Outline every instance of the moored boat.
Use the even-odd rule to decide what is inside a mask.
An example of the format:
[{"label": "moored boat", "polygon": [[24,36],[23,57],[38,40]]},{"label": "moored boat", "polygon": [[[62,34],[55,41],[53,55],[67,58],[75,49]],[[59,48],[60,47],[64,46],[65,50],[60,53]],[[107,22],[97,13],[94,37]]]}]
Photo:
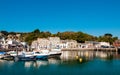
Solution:
[{"label": "moored boat", "polygon": [[49,51],[49,57],[53,57],[60,56],[62,54],[61,49],[51,49],[51,51]]},{"label": "moored boat", "polygon": [[17,58],[19,60],[24,60],[25,61],[30,60],[34,60],[43,59],[47,59],[49,55],[50,54],[40,52],[36,51],[38,52],[23,52],[22,55],[18,55]]},{"label": "moored boat", "polygon": [[49,55],[48,53],[36,52],[35,51],[33,55],[36,56],[36,59],[47,59]]},{"label": "moored boat", "polygon": [[19,60],[28,61],[32,60],[36,60],[36,56],[32,54],[34,53],[32,52],[23,52],[22,55],[18,55],[16,58]]},{"label": "moored boat", "polygon": [[61,51],[51,51],[49,52],[50,56],[58,55],[61,55],[62,54]]},{"label": "moored boat", "polygon": [[0,52],[0,59],[3,58],[6,53],[7,52]]},{"label": "moored boat", "polygon": [[14,56],[6,55],[5,55],[0,59],[7,60],[14,60]]},{"label": "moored boat", "polygon": [[61,49],[57,48],[59,49],[51,49],[49,53],[51,55],[61,55],[62,54]]}]

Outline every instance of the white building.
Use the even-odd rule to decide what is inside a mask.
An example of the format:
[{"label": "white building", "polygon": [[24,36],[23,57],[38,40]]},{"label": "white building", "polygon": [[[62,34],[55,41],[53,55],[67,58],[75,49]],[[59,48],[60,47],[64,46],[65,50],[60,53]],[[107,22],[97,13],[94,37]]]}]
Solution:
[{"label": "white building", "polygon": [[77,46],[77,41],[73,40],[61,40],[61,42],[60,47],[63,48],[76,48]]},{"label": "white building", "polygon": [[88,48],[88,45],[84,43],[78,43],[77,46],[77,48]]},{"label": "white building", "polygon": [[48,39],[44,38],[39,38],[37,39],[38,49],[37,47],[38,50],[43,49],[49,49],[50,47],[50,41]]},{"label": "white building", "polygon": [[31,45],[32,50],[33,49],[37,48],[38,44],[37,45],[37,41],[33,41]]},{"label": "white building", "polygon": [[38,50],[45,49],[49,49],[50,47],[50,41],[48,39],[44,38],[38,38],[38,39],[32,42],[31,47],[33,49]]},{"label": "white building", "polygon": [[6,42],[4,37],[0,37],[0,48],[5,48]]},{"label": "white building", "polygon": [[47,49],[54,49],[67,48],[76,48],[77,46],[77,41],[73,40],[60,40],[60,38],[58,37],[50,37],[48,38],[39,38],[35,41],[32,42],[31,47],[31,48],[36,50]]},{"label": "white building", "polygon": [[50,44],[50,48],[54,49],[55,48],[59,48],[60,46],[60,38],[58,37],[49,37],[48,39],[50,42],[49,46]]},{"label": "white building", "polygon": [[100,42],[101,47],[102,46],[106,46],[110,47],[110,43],[106,42]]}]

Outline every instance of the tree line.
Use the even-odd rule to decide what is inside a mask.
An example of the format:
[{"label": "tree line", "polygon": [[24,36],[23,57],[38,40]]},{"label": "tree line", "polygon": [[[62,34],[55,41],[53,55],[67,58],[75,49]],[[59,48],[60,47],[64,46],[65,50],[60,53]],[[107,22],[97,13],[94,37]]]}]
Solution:
[{"label": "tree line", "polygon": [[54,37],[60,37],[61,40],[66,40],[67,39],[72,40],[70,39],[75,40],[80,43],[84,43],[86,41],[92,41],[105,42],[109,42],[111,44],[116,40],[118,40],[118,37],[113,37],[113,35],[109,33],[107,33],[102,36],[97,37],[86,33],[80,31],[76,32],[69,31],[63,32],[57,32],[56,34],[52,34],[52,33],[48,31],[46,32],[40,31],[39,29],[35,29],[34,31],[26,33],[14,32],[1,31],[2,35],[3,33],[5,38],[6,37],[10,34],[11,35],[21,34],[20,39],[22,41],[24,41],[28,43],[29,44],[33,43],[31,42],[33,41],[37,39],[37,38],[41,38]]}]

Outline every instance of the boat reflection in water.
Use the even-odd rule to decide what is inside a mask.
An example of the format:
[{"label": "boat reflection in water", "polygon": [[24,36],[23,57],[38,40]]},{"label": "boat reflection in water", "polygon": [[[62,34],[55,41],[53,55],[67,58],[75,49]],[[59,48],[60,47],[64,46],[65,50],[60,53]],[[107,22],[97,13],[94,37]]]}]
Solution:
[{"label": "boat reflection in water", "polygon": [[33,63],[33,61],[28,62],[30,61],[25,61],[24,63],[24,67],[27,68],[31,68],[29,67],[33,66],[34,61]]},{"label": "boat reflection in water", "polygon": [[98,58],[104,60],[108,60],[113,59],[114,52],[113,54],[113,52],[109,52],[97,51],[63,51],[61,56],[61,60],[64,61],[69,61],[78,60],[80,63],[87,62],[94,59]]},{"label": "boat reflection in water", "polygon": [[[83,63],[88,62],[95,59],[106,60],[117,59],[115,58],[120,59],[120,55],[114,52],[110,52],[96,51],[62,51],[62,55],[58,56],[50,57],[46,60],[42,60],[30,61],[16,61],[17,62],[22,62],[25,68],[27,68],[34,67],[39,68],[43,66],[54,65],[52,64],[57,65],[64,63],[74,63],[72,62],[77,63]],[[6,60],[0,60],[0,64],[8,63],[10,65],[15,63],[15,61],[12,61],[7,62]]]},{"label": "boat reflection in water", "polygon": [[48,65],[48,61],[42,60],[39,60],[35,61],[24,61],[24,67],[27,68],[34,67],[39,68],[39,67]]},{"label": "boat reflection in water", "polygon": [[47,66],[48,65],[48,61],[43,60],[39,60],[34,62],[34,67],[38,68],[42,66]]},{"label": "boat reflection in water", "polygon": [[[111,52],[107,52],[97,51],[63,51],[61,56],[56,56],[48,58],[48,60],[43,60],[29,61],[25,61],[24,67],[25,65],[26,68],[30,68],[32,66],[38,68],[44,66],[53,65],[51,64],[58,65],[64,63],[79,63],[77,62],[82,63],[88,62],[94,59],[109,60],[113,59],[114,56],[115,58],[115,53]],[[116,56],[118,56],[117,54]]]},{"label": "boat reflection in water", "polygon": [[58,58],[59,57],[55,57],[53,58],[49,58],[48,60],[49,64],[56,64],[56,65],[61,63],[61,61],[60,57]]},{"label": "boat reflection in water", "polygon": [[60,56],[59,58],[57,57],[53,57],[51,58],[47,59],[49,60],[42,60],[30,61],[24,61],[24,67],[27,68],[34,67],[39,68],[43,66],[47,66],[53,64],[60,64],[61,63]]},{"label": "boat reflection in water", "polygon": [[[48,60],[43,60],[27,61],[22,61],[0,60],[0,75],[20,75],[18,74],[25,75],[42,75],[40,74],[46,75],[50,75],[48,74],[55,75],[65,75],[63,74],[72,75],[107,75],[105,74],[114,75],[120,75],[120,56],[117,52],[111,52],[95,51],[62,51],[62,55],[59,57],[53,56],[55,57],[49,57]],[[119,60],[115,60],[118,59],[119,59]]]}]

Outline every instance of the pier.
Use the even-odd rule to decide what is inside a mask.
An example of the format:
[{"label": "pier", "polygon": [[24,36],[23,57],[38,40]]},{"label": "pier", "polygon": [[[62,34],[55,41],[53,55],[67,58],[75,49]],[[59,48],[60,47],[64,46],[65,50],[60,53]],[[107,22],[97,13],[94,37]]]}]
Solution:
[{"label": "pier", "polygon": [[61,50],[64,51],[107,51],[118,52],[120,49],[116,48],[65,48]]}]

